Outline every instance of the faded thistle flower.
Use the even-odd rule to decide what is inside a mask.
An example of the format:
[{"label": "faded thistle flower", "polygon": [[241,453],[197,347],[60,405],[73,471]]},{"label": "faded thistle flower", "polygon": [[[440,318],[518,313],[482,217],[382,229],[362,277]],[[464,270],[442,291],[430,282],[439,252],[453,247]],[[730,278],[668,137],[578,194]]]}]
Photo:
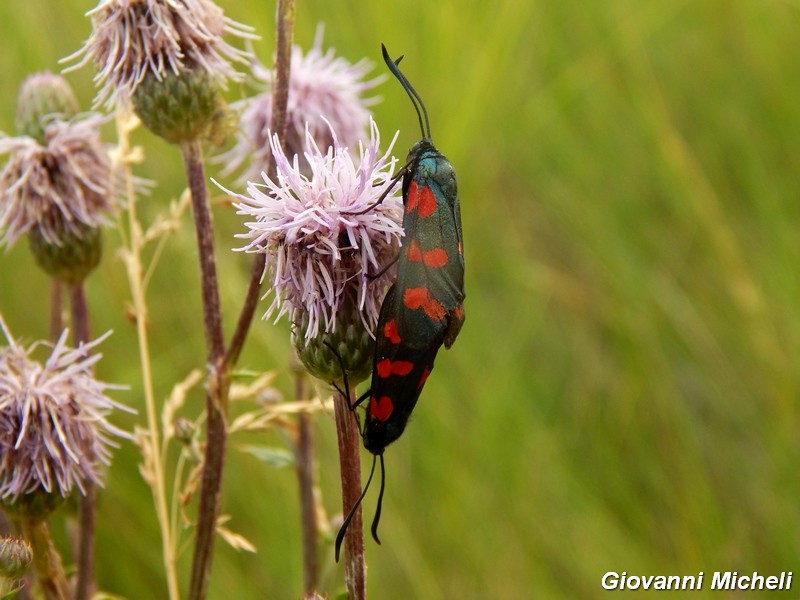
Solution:
[{"label": "faded thistle flower", "polygon": [[[374,65],[365,58],[354,64],[341,57],[336,57],[333,47],[323,52],[322,47],[323,28],[319,27],[312,47],[305,56],[299,46],[293,46],[292,52],[287,107],[287,130],[282,142],[284,153],[290,158],[305,151],[306,129],[320,148],[324,150],[333,143],[331,128],[335,131],[341,145],[352,147],[366,137],[370,118],[369,108],[378,98],[364,98],[363,94],[385,79],[382,75],[366,81],[365,77]],[[262,93],[233,105],[241,114],[236,144],[231,150],[221,155],[218,160],[225,163],[225,173],[231,173],[243,166],[247,167],[246,177],[256,179],[265,168],[270,154],[269,131],[272,109],[272,95],[273,71],[254,59],[252,70],[254,78],[266,89]]]},{"label": "faded thistle flower", "polygon": [[[341,379],[341,367],[324,342],[332,344],[344,361],[353,384],[368,375],[372,352],[371,332],[376,324],[383,296],[392,279],[393,269],[387,268],[396,256],[402,231],[402,204],[391,175],[398,161],[391,154],[394,138],[385,153],[381,154],[378,127],[370,119],[370,138],[367,144],[359,143],[359,159],[355,159],[329,124],[332,145],[322,150],[308,130],[306,134],[305,168],[301,168],[298,155],[289,160],[276,135],[269,140],[276,161],[277,175],[275,180],[264,177],[264,183],[247,183],[247,195],[233,194],[238,213],[251,219],[246,222],[247,232],[236,236],[250,240],[240,251],[266,253],[266,275],[269,279],[274,297],[265,317],[288,315],[293,325],[293,336],[301,358],[312,374],[329,381]],[[385,195],[380,205],[374,204]]]},{"label": "faded thistle flower", "polygon": [[110,463],[111,448],[116,446],[113,437],[131,437],[106,420],[113,408],[130,410],[108,398],[107,390],[121,388],[97,380],[91,371],[102,355],[89,353],[111,333],[73,349],[66,345],[67,331],[63,333],[44,364],[34,361],[30,356],[42,342],[24,348],[13,339],[1,318],[0,326],[9,345],[0,349],[0,497],[12,511],[17,505],[30,505],[28,496],[67,496],[76,486],[81,492],[88,481],[101,484],[101,470]]},{"label": "faded thistle flower", "polygon": [[230,46],[223,39],[223,35],[230,34],[243,38],[254,38],[251,29],[224,16],[223,11],[210,0],[104,0],[89,13],[93,26],[93,32],[82,48],[65,60],[78,60],[73,69],[92,62],[98,70],[94,80],[100,88],[94,105],[105,104],[107,108],[132,103],[136,114],[151,131],[175,144],[205,135],[214,138],[224,125],[225,106],[218,89],[225,86],[227,80],[241,80],[240,76],[230,62],[250,62],[250,53]]},{"label": "faded thistle flower", "polygon": [[100,140],[98,131],[105,118],[94,114],[74,115],[76,108],[74,95],[63,77],[40,73],[29,78],[21,86],[18,105],[17,127],[24,135],[17,137],[0,137],[0,155],[7,153],[10,157],[0,173],[0,245],[11,246],[22,236],[27,234],[37,262],[52,276],[70,283],[82,281],[100,261],[101,239],[100,226],[108,223],[107,215],[115,206],[115,186],[107,150]]}]

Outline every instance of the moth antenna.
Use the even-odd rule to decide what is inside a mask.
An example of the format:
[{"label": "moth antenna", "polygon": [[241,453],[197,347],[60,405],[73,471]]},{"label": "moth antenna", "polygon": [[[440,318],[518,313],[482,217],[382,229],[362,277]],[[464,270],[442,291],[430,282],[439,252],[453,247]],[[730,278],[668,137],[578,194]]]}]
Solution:
[{"label": "moth antenna", "polygon": [[[423,102],[420,96],[405,76],[399,69],[398,64],[403,57],[403,55],[395,61],[391,59],[385,46],[382,43],[382,52],[384,60],[391,72],[399,81],[409,96],[417,112],[421,131],[423,138],[431,139],[429,121],[427,111]],[[424,118],[424,126],[423,123],[423,116]]]},{"label": "moth antenna", "polygon": [[[356,511],[361,504],[370,486],[375,470],[377,455],[373,455],[373,462],[369,477],[365,486],[361,494],[346,517],[337,535],[335,543],[335,560],[338,564],[341,546],[350,523]],[[382,454],[381,456],[381,462],[383,466]]]},{"label": "moth antenna", "polygon": [[[385,488],[385,467],[383,454],[380,455],[381,479],[379,493],[375,515],[371,527],[372,538],[379,544],[381,543],[377,534],[377,530],[381,514],[382,504]],[[373,469],[374,467],[374,459],[373,461]]]}]

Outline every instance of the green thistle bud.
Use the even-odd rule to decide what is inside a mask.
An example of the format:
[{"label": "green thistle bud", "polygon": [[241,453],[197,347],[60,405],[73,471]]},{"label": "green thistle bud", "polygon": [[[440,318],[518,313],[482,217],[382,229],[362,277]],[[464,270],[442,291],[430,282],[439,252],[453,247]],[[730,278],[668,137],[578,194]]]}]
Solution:
[{"label": "green thistle bud", "polygon": [[133,92],[133,102],[134,110],[145,126],[155,134],[171,143],[177,144],[202,138],[206,138],[215,143],[220,143],[224,138],[226,129],[229,125],[226,105],[220,94],[218,85],[206,71],[199,69],[182,71],[178,74],[168,72],[158,77],[150,72]]},{"label": "green thistle bud", "polygon": [[14,497],[7,498],[2,501],[2,508],[10,517],[37,522],[41,522],[48,518],[53,512],[64,504],[66,498],[57,492],[48,492],[42,488],[37,488],[35,491]]},{"label": "green thistle bud", "polygon": [[28,237],[31,250],[38,265],[49,275],[70,285],[81,283],[99,264],[102,252],[102,233],[100,228],[88,226],[81,223],[74,223],[74,230],[63,230],[59,232],[57,240],[51,241],[44,235],[40,227],[36,226],[29,232]]},{"label": "green thistle bud", "polygon": [[21,578],[25,573],[29,567],[33,559],[33,554],[32,549],[29,543],[21,538],[11,537],[0,538],[0,576],[13,580]]},{"label": "green thistle bud", "polygon": [[307,330],[308,313],[303,313],[300,323],[296,323],[292,337],[294,346],[301,361],[310,374],[326,382],[339,382],[343,380],[342,366],[339,361],[340,357],[347,375],[349,385],[353,387],[371,375],[374,341],[364,326],[358,310],[348,301],[339,313],[335,332],[322,332],[307,341],[303,333]]},{"label": "green thistle bud", "polygon": [[67,81],[61,76],[46,72],[41,72],[28,77],[21,86],[18,97],[16,119],[16,126],[19,134],[28,136],[35,139],[42,145],[46,145],[45,126],[54,116],[62,120],[68,120],[78,113],[79,105],[76,96]]}]

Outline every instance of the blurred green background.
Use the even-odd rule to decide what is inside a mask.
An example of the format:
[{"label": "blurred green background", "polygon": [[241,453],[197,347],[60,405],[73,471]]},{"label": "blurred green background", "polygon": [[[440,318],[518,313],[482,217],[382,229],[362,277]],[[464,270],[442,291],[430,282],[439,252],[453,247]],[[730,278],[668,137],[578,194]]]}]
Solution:
[{"label": "blurred green background", "polygon": [[[709,591],[711,571],[800,571],[800,495],[798,425],[800,326],[800,201],[800,3],[795,0],[609,0],[602,2],[520,0],[378,3],[298,1],[295,42],[310,47],[318,21],[326,24],[325,42],[353,61],[368,55],[378,66],[380,41],[405,58],[404,69],[427,103],[434,140],[458,171],[467,264],[467,323],[454,349],[442,353],[406,433],[386,454],[388,476],[380,547],[367,541],[371,597],[399,599],[597,598],[604,572],[690,575],[706,571],[706,589],[692,597],[740,597]],[[227,463],[223,510],[259,549],[254,556],[218,543],[209,598],[299,598],[302,580],[295,476],[291,469],[272,470],[237,449],[235,439]],[[128,442],[118,451],[101,502],[98,576],[103,589],[128,598],[165,598],[156,525],[150,494],[137,472],[138,453]],[[16,89],[27,73],[52,69],[89,35],[88,2],[75,0],[0,1],[0,129],[12,133]],[[193,228],[187,220],[169,243],[151,288],[153,351],[160,398],[190,369],[204,364]],[[111,230],[103,265],[89,283],[94,333],[116,330],[103,349],[100,377],[132,386],[116,396],[143,413],[134,330],[124,317],[128,294],[122,265],[112,251],[119,237]],[[34,266],[25,242],[0,256],[0,310],[15,334],[30,340],[47,336],[47,280]],[[148,156],[137,173],[159,183],[141,206],[150,219],[184,188],[178,153],[146,132],[136,133]],[[241,225],[232,211],[219,206],[215,214],[228,332],[239,307],[249,267],[247,257],[227,251]],[[257,321],[240,367],[281,371],[277,385],[290,397],[288,326]],[[397,82],[386,80],[374,115],[385,136],[400,128],[399,156],[418,139],[416,116]],[[274,5],[268,2],[219,0],[228,17],[254,25],[263,38],[254,49],[267,64],[272,56]],[[317,421],[322,491],[330,514],[340,506],[333,419],[323,415]],[[86,107],[93,97],[92,73],[87,69],[68,75]],[[341,567],[325,554],[332,592],[341,587]],[[190,549],[181,563],[185,587]],[[263,443],[282,444],[279,435],[267,436]],[[364,503],[370,520],[375,493]]]}]

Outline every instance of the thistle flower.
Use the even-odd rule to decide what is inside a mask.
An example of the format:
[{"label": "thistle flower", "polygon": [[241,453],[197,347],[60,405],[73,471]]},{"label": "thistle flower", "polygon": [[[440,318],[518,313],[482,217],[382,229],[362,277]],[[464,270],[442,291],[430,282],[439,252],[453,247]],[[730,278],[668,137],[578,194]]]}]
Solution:
[{"label": "thistle flower", "polygon": [[128,434],[109,423],[107,417],[113,408],[130,411],[106,396],[106,390],[122,388],[96,380],[92,373],[93,366],[101,358],[100,354],[90,355],[90,351],[106,338],[111,332],[74,350],[66,346],[67,331],[62,334],[44,365],[31,359],[30,354],[41,344],[34,344],[26,349],[16,343],[0,317],[0,326],[9,345],[0,349],[0,498],[12,506],[23,496],[38,492],[66,496],[76,487],[82,491],[88,481],[101,485],[101,469],[111,461],[110,448],[116,447],[113,437],[129,438]]},{"label": "thistle flower", "polygon": [[[368,106],[375,103],[376,98],[363,98],[363,94],[373,88],[386,77],[381,76],[368,80],[363,79],[373,66],[366,58],[354,64],[341,57],[336,57],[334,48],[322,51],[323,28],[319,27],[313,45],[305,56],[299,46],[293,46],[292,52],[287,107],[287,129],[282,141],[285,154],[290,157],[303,153],[307,129],[318,146],[324,150],[333,144],[330,124],[344,146],[353,147],[366,136],[370,117]],[[235,103],[232,107],[241,111],[240,125],[235,146],[229,151],[219,156],[218,161],[225,163],[225,173],[231,173],[243,166],[247,166],[246,177],[255,178],[264,170],[270,154],[269,131],[272,109],[272,97],[273,71],[254,59],[252,68],[253,76],[266,90],[251,98]]]},{"label": "thistle flower", "polygon": [[[264,317],[289,315],[293,325],[296,344],[307,345],[324,333],[340,332],[341,353],[363,338],[362,331],[368,339],[377,321],[381,301],[394,273],[387,267],[396,255],[401,235],[402,204],[393,188],[392,173],[398,160],[390,155],[396,136],[383,155],[379,150],[379,133],[374,121],[370,120],[370,138],[367,144],[359,144],[360,156],[357,162],[340,142],[332,126],[328,124],[332,144],[323,152],[307,129],[305,159],[309,170],[302,169],[297,154],[290,162],[276,135],[271,137],[270,146],[276,161],[277,177],[273,180],[264,176],[264,184],[248,182],[247,196],[226,191],[233,196],[238,213],[252,219],[245,223],[249,231],[236,237],[250,240],[240,251],[266,253],[266,272],[275,296]],[[362,346],[356,363],[370,354]],[[335,363],[336,375],[342,375],[339,366]],[[385,194],[382,203],[374,204]]]},{"label": "thistle flower", "polygon": [[92,22],[93,32],[80,50],[62,60],[66,61],[79,60],[68,71],[93,62],[98,71],[93,80],[100,87],[94,106],[104,105],[111,110],[115,104],[128,105],[137,87],[150,75],[160,82],[169,72],[176,76],[186,70],[203,70],[219,85],[224,86],[227,79],[238,81],[242,77],[232,66],[230,61],[246,63],[250,61],[250,53],[233,47],[222,41],[225,33],[242,38],[255,38],[251,29],[224,16],[223,11],[210,0],[102,0],[98,6],[87,13]]}]

